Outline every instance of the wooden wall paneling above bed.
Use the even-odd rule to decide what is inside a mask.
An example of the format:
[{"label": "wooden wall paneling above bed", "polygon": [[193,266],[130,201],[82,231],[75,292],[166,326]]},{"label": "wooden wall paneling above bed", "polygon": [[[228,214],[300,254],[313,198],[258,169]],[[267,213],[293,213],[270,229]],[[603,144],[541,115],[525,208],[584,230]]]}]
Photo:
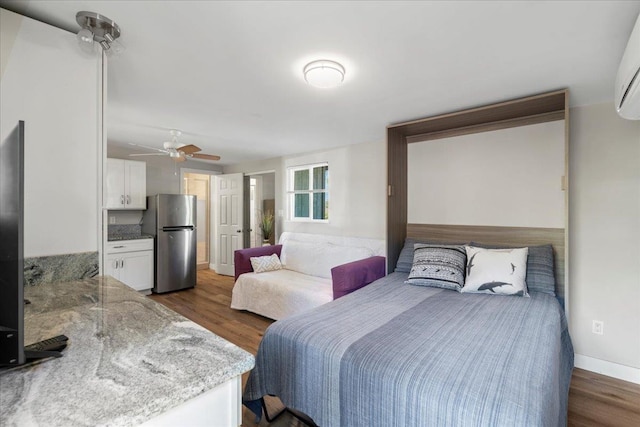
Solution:
[{"label": "wooden wall paneling above bed", "polygon": [[[407,226],[411,236],[416,237],[414,233],[421,235],[426,232],[435,232],[434,226],[440,230],[447,229],[446,233],[454,232],[453,242],[476,240],[483,243],[492,244],[527,245],[553,243],[556,260],[556,276],[560,296],[567,298],[567,293],[564,286],[567,281],[568,237],[568,167],[569,119],[568,90],[564,89],[463,110],[387,126],[388,162],[387,246],[388,272],[393,271],[407,234]],[[565,119],[565,175],[564,179],[565,201],[565,227],[558,229],[546,229],[522,227],[462,226],[446,226],[418,224],[408,224],[407,201],[407,166],[408,144],[412,143],[548,122]],[[465,238],[455,235],[459,231],[467,231],[479,237]],[[433,241],[432,236],[423,236]]]}]

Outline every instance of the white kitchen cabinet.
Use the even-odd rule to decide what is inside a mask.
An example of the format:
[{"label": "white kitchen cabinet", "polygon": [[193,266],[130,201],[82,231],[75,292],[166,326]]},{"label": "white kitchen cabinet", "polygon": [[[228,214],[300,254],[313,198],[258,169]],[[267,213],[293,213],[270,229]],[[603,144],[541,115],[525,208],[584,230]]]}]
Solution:
[{"label": "white kitchen cabinet", "polygon": [[105,265],[105,274],[111,276],[134,289],[140,291],[150,290],[154,285],[154,276],[153,239],[142,239],[138,240],[134,240],[112,241],[107,243],[107,253]]},{"label": "white kitchen cabinet", "polygon": [[107,158],[107,163],[106,186],[106,208],[111,209],[146,209],[146,162]]}]

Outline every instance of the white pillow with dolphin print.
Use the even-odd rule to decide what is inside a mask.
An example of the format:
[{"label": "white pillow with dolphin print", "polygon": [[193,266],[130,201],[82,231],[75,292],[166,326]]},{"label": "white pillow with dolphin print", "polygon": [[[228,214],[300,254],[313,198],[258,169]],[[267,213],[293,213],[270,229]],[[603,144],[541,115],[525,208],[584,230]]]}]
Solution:
[{"label": "white pillow with dolphin print", "polygon": [[528,248],[504,249],[487,249],[469,246],[465,246],[467,257],[465,282],[461,292],[466,293],[482,293],[500,295],[512,295],[529,297],[526,282],[526,273]]}]

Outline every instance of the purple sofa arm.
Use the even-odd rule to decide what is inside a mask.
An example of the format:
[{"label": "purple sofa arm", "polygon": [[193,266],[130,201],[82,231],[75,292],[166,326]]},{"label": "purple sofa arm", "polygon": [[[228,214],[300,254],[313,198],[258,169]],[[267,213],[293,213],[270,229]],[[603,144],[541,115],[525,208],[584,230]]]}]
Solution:
[{"label": "purple sofa arm", "polygon": [[269,245],[271,246],[266,246],[236,250],[234,253],[235,279],[236,281],[242,273],[252,272],[253,270],[250,260],[251,257],[269,256],[275,253],[280,257],[281,255],[282,245]]},{"label": "purple sofa arm", "polygon": [[331,269],[333,286],[333,296],[334,300],[339,298],[367,285],[380,278],[386,276],[386,270],[385,257],[379,256],[372,257],[340,265]]}]

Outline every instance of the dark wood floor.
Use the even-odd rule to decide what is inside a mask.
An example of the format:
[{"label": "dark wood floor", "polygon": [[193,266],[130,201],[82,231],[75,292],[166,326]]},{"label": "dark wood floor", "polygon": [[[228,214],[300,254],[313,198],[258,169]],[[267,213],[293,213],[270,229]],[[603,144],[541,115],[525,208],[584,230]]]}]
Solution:
[{"label": "dark wood floor", "polygon": [[[259,343],[265,330],[272,320],[250,313],[230,309],[231,292],[233,285],[233,278],[219,275],[210,270],[200,270],[197,285],[194,289],[160,295],[154,295],[150,297],[251,353],[256,354]],[[576,368],[573,374],[569,398],[569,426],[595,426],[636,427],[640,426],[640,385],[619,380]],[[257,425],[251,412],[243,408],[243,427],[267,426],[278,427],[305,427],[301,422],[286,414],[270,425],[264,419]],[[268,404],[271,414],[282,406],[277,399],[269,399]],[[246,379],[246,373],[243,379],[243,386]]]}]

